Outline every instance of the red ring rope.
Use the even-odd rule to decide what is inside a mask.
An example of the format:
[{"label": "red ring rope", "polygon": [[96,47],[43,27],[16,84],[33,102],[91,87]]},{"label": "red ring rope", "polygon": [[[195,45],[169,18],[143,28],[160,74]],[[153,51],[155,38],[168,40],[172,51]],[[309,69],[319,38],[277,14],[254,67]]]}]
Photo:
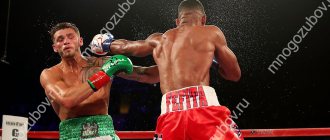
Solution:
[{"label": "red ring rope", "polygon": [[[241,130],[243,134],[244,138],[248,138],[267,137],[288,137],[309,136],[330,136],[330,128],[288,128],[286,129],[247,129]],[[154,135],[154,131],[116,131],[117,135],[122,139],[152,139]],[[59,135],[58,131],[29,131],[28,134],[28,138],[51,139],[58,139]],[[2,134],[2,129],[0,129],[0,137]]]}]

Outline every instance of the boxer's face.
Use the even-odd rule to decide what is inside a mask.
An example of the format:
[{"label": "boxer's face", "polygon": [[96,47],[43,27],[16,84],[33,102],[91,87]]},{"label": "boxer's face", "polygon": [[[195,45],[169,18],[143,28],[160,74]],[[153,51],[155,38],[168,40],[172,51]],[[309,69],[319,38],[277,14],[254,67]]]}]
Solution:
[{"label": "boxer's face", "polygon": [[176,24],[177,26],[186,25],[191,25],[189,26],[198,25],[205,25],[206,21],[206,17],[201,11],[194,9],[183,9],[179,14],[178,18],[176,20]]},{"label": "boxer's face", "polygon": [[69,28],[65,28],[65,29],[58,30],[54,35],[53,48],[54,51],[59,53],[61,57],[66,58],[74,57],[76,53],[80,53],[79,48],[83,45],[83,41],[82,39],[73,29]]}]

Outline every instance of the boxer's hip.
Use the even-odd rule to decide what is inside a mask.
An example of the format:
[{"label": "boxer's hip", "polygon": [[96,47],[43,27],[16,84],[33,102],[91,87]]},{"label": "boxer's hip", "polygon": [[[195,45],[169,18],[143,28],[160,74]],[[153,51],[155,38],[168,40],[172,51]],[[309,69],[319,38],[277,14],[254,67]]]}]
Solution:
[{"label": "boxer's hip", "polygon": [[157,121],[157,125],[154,139],[159,140],[163,139],[164,140],[204,140],[226,138],[236,140],[241,140],[242,138],[241,134],[236,124],[230,117],[230,110],[224,106],[220,106],[215,91],[212,87],[206,86],[192,86],[169,92],[163,95],[162,100],[161,110],[161,114]]}]

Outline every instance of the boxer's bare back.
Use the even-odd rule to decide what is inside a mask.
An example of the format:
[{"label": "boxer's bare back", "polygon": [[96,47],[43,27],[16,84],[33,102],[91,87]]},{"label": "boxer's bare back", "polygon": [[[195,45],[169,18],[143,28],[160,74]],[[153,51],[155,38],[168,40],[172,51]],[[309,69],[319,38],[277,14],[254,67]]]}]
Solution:
[{"label": "boxer's bare back", "polygon": [[160,84],[162,93],[164,94],[170,91],[190,86],[201,85],[208,86],[210,77],[209,74],[209,70],[212,64],[213,58],[219,63],[219,71],[221,76],[227,80],[236,81],[240,80],[241,73],[240,68],[235,55],[227,46],[226,40],[224,35],[218,27],[211,25],[203,25],[199,18],[200,14],[197,10],[186,10],[181,13],[177,22],[178,27],[167,31],[163,34],[157,33],[150,35],[146,40],[132,41],[124,40],[122,39],[114,41],[111,45],[111,52],[136,56],[144,56],[149,54],[152,52],[154,59],[158,67]]}]

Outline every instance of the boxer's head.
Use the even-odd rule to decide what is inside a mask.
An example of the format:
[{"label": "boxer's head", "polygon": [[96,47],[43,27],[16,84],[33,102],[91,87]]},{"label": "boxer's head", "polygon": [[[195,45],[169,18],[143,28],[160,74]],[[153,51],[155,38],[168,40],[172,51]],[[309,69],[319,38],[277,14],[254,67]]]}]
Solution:
[{"label": "boxer's head", "polygon": [[178,8],[178,17],[176,20],[176,22],[177,26],[184,25],[205,25],[206,21],[206,16],[203,5],[202,4],[199,0],[183,0],[180,4]]},{"label": "boxer's head", "polygon": [[60,56],[65,58],[70,57],[74,57],[77,52],[80,53],[80,48],[83,44],[83,40],[80,36],[80,34],[79,30],[74,24],[66,22],[62,22],[64,23],[59,23],[53,27],[52,28],[50,32],[50,35],[53,42],[53,45],[52,45],[54,52],[58,52],[60,55]]}]

